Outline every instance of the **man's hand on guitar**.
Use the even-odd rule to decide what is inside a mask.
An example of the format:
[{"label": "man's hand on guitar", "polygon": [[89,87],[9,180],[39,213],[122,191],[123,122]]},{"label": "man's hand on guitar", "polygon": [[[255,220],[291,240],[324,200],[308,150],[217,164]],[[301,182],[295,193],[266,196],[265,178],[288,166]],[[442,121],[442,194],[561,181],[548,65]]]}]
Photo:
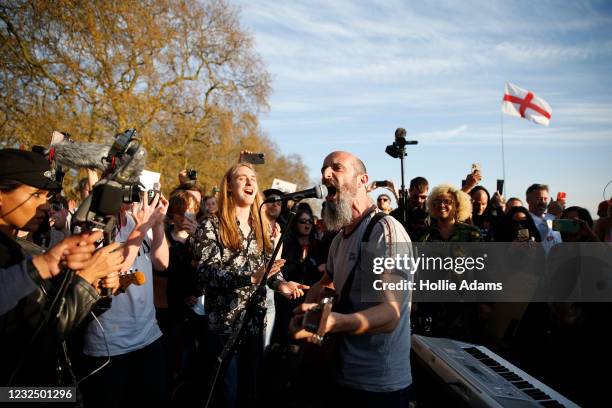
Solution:
[{"label": "man's hand on guitar", "polygon": [[285,281],[280,283],[277,289],[278,292],[288,299],[292,300],[304,296],[304,291],[311,288],[307,285],[302,284],[292,281]]},{"label": "man's hand on guitar", "polygon": [[[320,305],[317,303],[303,303],[294,309],[294,316],[291,320],[289,326],[289,334],[296,340],[303,340],[310,342],[317,343],[315,334],[304,327],[304,317],[308,311]],[[342,314],[331,312],[325,322],[325,326],[322,334],[332,333],[336,327],[337,327],[343,316]]]}]

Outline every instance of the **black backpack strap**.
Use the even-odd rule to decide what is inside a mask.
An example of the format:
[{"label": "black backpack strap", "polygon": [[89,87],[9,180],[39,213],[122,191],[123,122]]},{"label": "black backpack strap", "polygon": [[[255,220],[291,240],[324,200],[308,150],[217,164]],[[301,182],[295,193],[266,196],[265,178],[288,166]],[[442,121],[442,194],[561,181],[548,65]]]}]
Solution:
[{"label": "black backpack strap", "polygon": [[[350,303],[349,296],[354,279],[356,269],[359,265],[361,260],[361,248],[359,249],[357,261],[350,272],[342,288],[339,301],[334,310],[343,313],[348,313],[353,309]],[[381,211],[376,213],[371,219],[368,224],[361,241],[362,244],[368,242],[373,229],[378,222],[388,214]]]},{"label": "black backpack strap", "polygon": [[372,231],[374,227],[378,222],[380,220],[386,216],[387,216],[387,214],[381,211],[375,214],[370,221],[365,231],[361,243],[365,243],[369,242],[369,239]]}]

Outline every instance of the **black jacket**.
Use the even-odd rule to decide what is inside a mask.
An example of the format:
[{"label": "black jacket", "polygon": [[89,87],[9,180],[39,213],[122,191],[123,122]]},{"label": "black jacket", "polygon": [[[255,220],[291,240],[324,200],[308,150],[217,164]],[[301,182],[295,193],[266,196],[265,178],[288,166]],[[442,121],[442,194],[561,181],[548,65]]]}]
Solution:
[{"label": "black jacket", "polygon": [[[11,385],[35,386],[42,385],[59,385],[60,381],[56,371],[61,343],[85,318],[93,306],[100,298],[95,289],[86,281],[76,275],[68,285],[64,299],[58,301],[53,311],[48,310],[58,291],[64,277],[63,273],[50,280],[42,280],[36,270],[31,266],[30,274],[37,286],[35,290],[20,300],[14,308],[0,316],[0,386],[6,386],[11,375],[21,360],[21,365]],[[0,232],[0,266],[9,266],[21,261],[34,251],[34,247],[27,248],[27,252],[12,238]],[[48,314],[50,316],[48,322],[43,325],[37,337],[35,333]]]}]

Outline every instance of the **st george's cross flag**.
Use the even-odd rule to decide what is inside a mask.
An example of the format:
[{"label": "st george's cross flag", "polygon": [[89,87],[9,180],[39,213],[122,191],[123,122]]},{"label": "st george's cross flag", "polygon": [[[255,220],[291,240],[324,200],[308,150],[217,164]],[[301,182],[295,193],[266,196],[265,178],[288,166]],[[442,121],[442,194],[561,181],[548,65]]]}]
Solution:
[{"label": "st george's cross flag", "polygon": [[544,100],[533,93],[510,83],[505,83],[505,92],[502,103],[502,112],[509,115],[524,118],[541,125],[548,126],[551,118],[552,110],[549,104]]}]

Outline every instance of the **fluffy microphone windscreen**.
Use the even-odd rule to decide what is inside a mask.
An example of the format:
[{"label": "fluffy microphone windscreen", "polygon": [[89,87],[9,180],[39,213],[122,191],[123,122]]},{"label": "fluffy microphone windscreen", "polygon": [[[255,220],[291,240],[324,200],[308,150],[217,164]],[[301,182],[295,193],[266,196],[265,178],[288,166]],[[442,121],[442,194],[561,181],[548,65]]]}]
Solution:
[{"label": "fluffy microphone windscreen", "polygon": [[94,143],[80,143],[62,142],[50,146],[53,150],[53,160],[62,166],[75,169],[86,168],[95,169],[104,172],[107,167],[107,163],[102,160],[106,157],[110,149],[110,145]]}]

